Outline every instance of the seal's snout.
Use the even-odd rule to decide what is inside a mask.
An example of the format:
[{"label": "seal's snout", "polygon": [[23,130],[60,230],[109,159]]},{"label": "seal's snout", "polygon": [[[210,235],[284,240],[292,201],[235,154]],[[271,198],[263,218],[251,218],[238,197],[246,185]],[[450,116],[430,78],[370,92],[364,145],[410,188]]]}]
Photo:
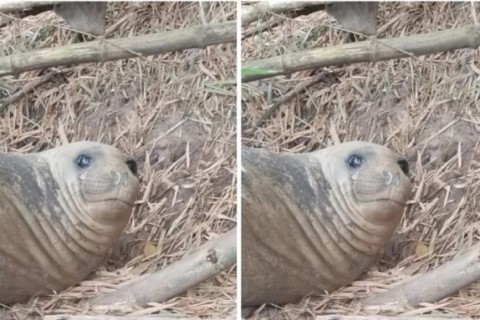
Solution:
[{"label": "seal's snout", "polygon": [[399,160],[398,159],[397,163],[402,171],[403,173],[404,171],[405,175],[408,175],[409,171],[409,165],[407,160],[403,158]]},{"label": "seal's snout", "polygon": [[132,159],[130,159],[126,161],[126,164],[129,169],[133,175],[137,175],[138,169],[136,161]]}]

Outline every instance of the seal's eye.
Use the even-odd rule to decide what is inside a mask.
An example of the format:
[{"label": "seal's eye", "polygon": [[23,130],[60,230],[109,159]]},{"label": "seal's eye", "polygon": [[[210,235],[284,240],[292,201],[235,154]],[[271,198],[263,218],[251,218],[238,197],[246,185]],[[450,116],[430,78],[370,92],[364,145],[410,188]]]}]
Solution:
[{"label": "seal's eye", "polygon": [[127,160],[126,163],[131,172],[135,175],[137,174],[137,165],[135,161],[131,159],[129,160]]},{"label": "seal's eye", "polygon": [[362,166],[364,160],[363,157],[356,155],[351,155],[348,159],[348,163],[351,168],[356,169]]},{"label": "seal's eye", "polygon": [[82,154],[78,156],[75,161],[78,167],[84,169],[89,167],[92,161],[92,158],[89,156]]}]

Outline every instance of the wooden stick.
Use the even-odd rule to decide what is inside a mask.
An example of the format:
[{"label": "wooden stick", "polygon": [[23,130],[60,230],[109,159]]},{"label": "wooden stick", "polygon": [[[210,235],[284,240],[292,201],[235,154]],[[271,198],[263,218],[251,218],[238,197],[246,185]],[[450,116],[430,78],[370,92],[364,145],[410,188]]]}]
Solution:
[{"label": "wooden stick", "polygon": [[13,1],[8,1],[2,0],[0,3],[0,12],[7,13],[17,11],[27,10],[31,9],[35,7],[53,5],[62,2],[60,1],[17,1],[19,0]]},{"label": "wooden stick", "polygon": [[261,33],[270,28],[272,28],[284,22],[284,18],[283,20],[282,17],[273,17],[269,20],[262,23],[256,26],[242,32],[242,40],[254,35]]},{"label": "wooden stick", "polygon": [[323,9],[325,5],[326,1],[263,1],[248,5],[242,5],[241,9],[241,13],[242,25],[247,25],[259,19],[268,12],[277,13],[289,11],[301,10],[307,7],[318,7]]},{"label": "wooden stick", "polygon": [[456,320],[471,319],[466,317],[454,317],[446,315],[447,316],[434,316],[430,315],[422,316],[392,316],[370,315],[363,316],[353,315],[330,315],[326,316],[316,316],[314,320],[452,320],[452,319]]},{"label": "wooden stick", "polygon": [[[444,316],[445,317],[433,316],[429,315],[425,316],[388,316],[370,315],[366,316],[346,315],[329,315],[327,316],[316,316],[315,320],[408,320],[449,320],[456,319],[454,320],[471,319],[469,318],[464,318]],[[182,319],[180,316],[170,315],[135,316],[122,316],[104,315],[98,316],[76,315],[47,315],[43,320],[123,320],[121,319],[130,320],[148,320],[152,319],[161,320],[171,320]],[[188,319],[196,319],[190,317]]]},{"label": "wooden stick", "polygon": [[194,253],[178,261],[159,271],[152,274],[143,276],[122,286],[116,291],[105,294],[93,300],[92,304],[98,306],[120,304],[123,306],[131,306],[138,305],[143,306],[150,302],[162,302],[177,296],[201,282],[214,276],[223,270],[233,265],[236,261],[236,228],[234,228],[215,239],[208,242],[202,246]]},{"label": "wooden stick", "polygon": [[380,40],[376,39],[321,48],[244,63],[242,67],[242,81],[246,82],[290,73],[311,68],[317,68],[336,65],[341,65],[362,62],[372,62],[405,57],[422,55],[465,48],[476,48],[480,46],[480,24],[437,32]]},{"label": "wooden stick", "polygon": [[58,73],[55,72],[51,72],[39,78],[26,85],[10,96],[0,100],[0,114],[4,112],[4,111],[9,105],[18,101],[22,99],[25,95],[29,93],[36,88],[40,86],[54,78]]},{"label": "wooden stick", "polygon": [[[94,316],[88,315],[71,315],[66,314],[62,315],[46,315],[43,320],[154,320],[152,319],[159,320],[173,320],[186,319],[182,316],[170,315],[161,315],[139,316],[125,316],[103,315],[98,315]],[[188,317],[188,319],[196,319],[194,318]]]},{"label": "wooden stick", "polygon": [[44,49],[4,57],[0,57],[0,76],[15,74],[39,68],[45,68],[63,65],[122,59],[139,56],[159,54],[167,52],[195,48],[204,48],[208,46],[229,42],[234,42],[236,38],[236,21],[230,21],[224,23],[212,24],[177,30],[127,38],[92,41],[70,45]]},{"label": "wooden stick", "polygon": [[301,83],[295,87],[290,91],[280,98],[273,104],[271,106],[260,118],[255,125],[257,127],[261,126],[264,121],[273,114],[274,111],[281,105],[289,101],[299,94],[307,89],[313,85],[325,79],[327,75],[327,71],[323,71],[310,79],[306,81]]},{"label": "wooden stick", "polygon": [[393,287],[387,291],[366,299],[364,305],[366,309],[376,306],[376,309],[401,311],[405,306],[417,306],[422,303],[432,303],[454,294],[463,288],[480,279],[480,243],[472,247],[465,253],[459,256],[428,273],[416,276]]}]

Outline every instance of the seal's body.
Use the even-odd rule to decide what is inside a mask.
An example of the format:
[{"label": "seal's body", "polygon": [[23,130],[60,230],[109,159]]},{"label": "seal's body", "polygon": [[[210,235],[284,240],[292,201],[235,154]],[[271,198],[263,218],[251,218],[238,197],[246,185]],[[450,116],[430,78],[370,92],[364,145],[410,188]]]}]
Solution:
[{"label": "seal's body", "polygon": [[242,306],[257,305],[270,302],[280,304],[294,301],[306,295],[334,290],[353,281],[369,268],[394,231],[401,218],[411,187],[407,175],[408,163],[388,148],[365,142],[349,142],[311,153],[296,155],[278,154],[260,150],[246,148],[242,149]]},{"label": "seal's body", "polygon": [[106,253],[122,231],[129,219],[140,184],[135,176],[136,164],[114,147],[92,142],[77,142],[36,154],[20,155],[0,153],[0,303],[7,304],[23,301],[34,295],[64,289],[81,281],[96,269],[105,257]]}]

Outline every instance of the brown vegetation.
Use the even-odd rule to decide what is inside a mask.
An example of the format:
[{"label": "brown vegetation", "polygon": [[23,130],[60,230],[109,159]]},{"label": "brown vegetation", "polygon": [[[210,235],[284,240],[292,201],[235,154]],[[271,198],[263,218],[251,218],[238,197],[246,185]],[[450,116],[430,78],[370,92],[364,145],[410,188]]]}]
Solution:
[{"label": "brown vegetation", "polygon": [[[232,43],[153,56],[32,71],[0,79],[0,98],[6,98],[35,81],[41,83],[19,100],[7,104],[0,120],[1,151],[27,153],[46,149],[70,141],[93,140],[111,144],[134,156],[138,162],[142,189],[131,220],[121,240],[104,266],[80,284],[63,292],[12,306],[7,312],[12,319],[23,319],[27,316],[38,317],[48,314],[100,314],[106,310],[93,310],[87,300],[104,292],[111,291],[122,283],[163,268],[189,254],[206,242],[233,228],[236,223],[236,173],[235,47]],[[116,2],[109,4],[107,11],[106,38],[119,38],[228,21],[236,19],[236,3],[200,3],[196,2],[174,3],[157,3]],[[142,315],[168,313],[189,316],[229,317],[236,314],[236,272],[234,267],[191,289],[180,297],[161,303],[150,303],[147,307],[110,311],[112,315]],[[79,39],[52,11],[7,22],[0,30],[2,56],[74,43]],[[50,74],[46,82],[37,80]]]},{"label": "brown vegetation", "polygon": [[[478,242],[480,233],[478,193],[480,184],[478,177],[479,167],[480,95],[479,91],[480,53],[478,49],[465,49],[417,57],[411,57],[373,63],[362,63],[297,72],[289,75],[243,84],[242,136],[243,144],[289,153],[306,152],[342,141],[365,140],[382,144],[408,156],[414,189],[403,219],[391,244],[373,268],[358,281],[335,292],[318,297],[310,297],[296,303],[277,308],[267,307],[259,309],[257,313],[277,319],[307,318],[322,314],[361,315],[375,314],[379,311],[362,309],[362,299],[385,289],[394,283],[431,270]],[[242,60],[251,61],[294,52],[344,43],[349,37],[332,17],[322,11],[294,19],[286,18],[279,22],[279,15],[275,15],[277,24],[242,40]],[[378,38],[388,38],[437,31],[474,24],[480,17],[480,5],[464,2],[404,3],[382,3],[379,9]],[[439,302],[392,313],[406,316],[425,315],[477,316],[480,312],[480,284],[476,283]],[[317,81],[292,99],[282,104],[259,127],[255,126],[270,106],[293,90],[315,77]]]}]

